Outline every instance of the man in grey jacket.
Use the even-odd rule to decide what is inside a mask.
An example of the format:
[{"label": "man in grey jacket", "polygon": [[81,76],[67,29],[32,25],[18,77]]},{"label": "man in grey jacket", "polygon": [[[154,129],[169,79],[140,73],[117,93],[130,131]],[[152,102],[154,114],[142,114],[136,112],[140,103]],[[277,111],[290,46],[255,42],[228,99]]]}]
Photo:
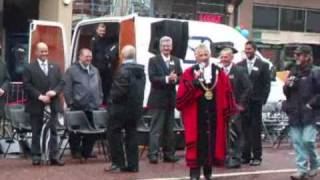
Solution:
[{"label": "man in grey jacket", "polygon": [[[84,111],[88,118],[89,123],[93,124],[92,111],[98,109],[102,102],[102,97],[103,97],[101,84],[101,80],[99,75],[99,71],[91,64],[92,60],[92,53],[90,49],[82,48],[79,53],[79,61],[74,64],[66,71],[64,79],[64,96],[67,104],[70,110],[80,110]],[[69,142],[71,147],[71,152],[74,158],[78,158],[82,157],[86,159],[90,157],[95,141],[95,135],[86,135],[82,137],[79,135],[71,133]]]},{"label": "man in grey jacket", "polygon": [[312,59],[311,48],[308,46],[300,46],[295,51],[296,64],[291,69],[288,77],[285,82],[284,89],[284,93],[287,99],[283,105],[283,110],[288,114],[290,129],[290,134],[295,152],[296,156],[296,163],[298,172],[292,175],[291,179],[295,180],[304,179],[308,176],[312,177],[317,175],[317,171],[320,166],[319,156],[317,155],[316,142],[317,132],[316,123],[319,119],[320,111],[320,69],[312,65]]}]

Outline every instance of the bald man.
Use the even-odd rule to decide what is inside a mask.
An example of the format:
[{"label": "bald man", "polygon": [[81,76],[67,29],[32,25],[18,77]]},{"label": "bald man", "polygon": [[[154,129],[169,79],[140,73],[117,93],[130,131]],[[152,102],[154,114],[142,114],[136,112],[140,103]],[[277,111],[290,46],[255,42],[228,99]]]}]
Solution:
[{"label": "bald man", "polygon": [[[119,70],[115,75],[111,90],[109,103],[110,105],[110,112],[111,118],[109,122],[109,127],[111,150],[112,164],[110,168],[104,169],[109,172],[121,171],[128,172],[138,172],[139,168],[138,159],[138,154],[137,133],[136,129],[138,120],[141,118],[144,95],[144,91],[146,78],[144,71],[144,66],[136,63],[135,56],[135,47],[128,45],[122,49],[121,54],[124,60]],[[121,142],[122,132],[123,128],[125,131],[125,138]],[[123,145],[125,145],[125,150],[124,152]]]},{"label": "bald man", "polygon": [[59,95],[62,89],[61,76],[62,78],[61,72],[58,66],[49,62],[48,57],[49,52],[47,44],[43,42],[39,42],[36,46],[36,50],[35,51],[37,59],[32,63],[27,66],[25,70],[23,79],[25,92],[27,93],[28,99],[26,106],[26,111],[30,114],[32,130],[32,147],[31,151],[32,155],[32,165],[40,165],[41,160],[40,141],[40,137],[41,131],[43,124],[43,118],[44,110],[46,106],[50,107],[51,111],[51,118],[49,121],[48,126],[51,130],[51,138],[49,141],[49,159],[51,165],[56,165],[61,166],[65,163],[57,159],[58,152],[57,143],[57,132],[55,126],[57,122],[57,113],[62,111]]}]

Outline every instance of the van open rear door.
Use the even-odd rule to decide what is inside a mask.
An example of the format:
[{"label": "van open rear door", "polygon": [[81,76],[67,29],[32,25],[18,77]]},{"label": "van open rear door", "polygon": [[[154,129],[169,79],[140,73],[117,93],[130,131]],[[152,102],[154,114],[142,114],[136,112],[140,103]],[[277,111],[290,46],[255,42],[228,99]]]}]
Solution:
[{"label": "van open rear door", "polygon": [[135,28],[134,21],[134,17],[130,17],[130,18],[123,20],[120,23],[120,27],[119,42],[120,40],[119,46],[120,51],[124,46],[128,45],[132,45],[134,46],[136,45]]},{"label": "van open rear door", "polygon": [[29,28],[30,33],[29,42],[29,58],[28,60],[30,64],[36,60],[36,44],[39,42],[43,42],[47,44],[48,46],[49,51],[48,60],[59,65],[62,71],[66,70],[65,69],[65,66],[67,59],[66,60],[67,46],[65,32],[62,25],[59,23],[55,22],[43,21],[33,20],[30,25],[30,30]]}]

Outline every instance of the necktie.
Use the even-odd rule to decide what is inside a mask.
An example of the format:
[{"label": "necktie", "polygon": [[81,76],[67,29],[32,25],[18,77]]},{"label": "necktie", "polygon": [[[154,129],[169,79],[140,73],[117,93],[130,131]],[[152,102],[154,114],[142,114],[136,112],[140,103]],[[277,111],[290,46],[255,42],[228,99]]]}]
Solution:
[{"label": "necktie", "polygon": [[43,62],[41,63],[42,69],[45,75],[48,75],[48,71],[47,66],[45,62]]},{"label": "necktie", "polygon": [[170,64],[170,60],[166,60],[166,65],[169,70]]}]

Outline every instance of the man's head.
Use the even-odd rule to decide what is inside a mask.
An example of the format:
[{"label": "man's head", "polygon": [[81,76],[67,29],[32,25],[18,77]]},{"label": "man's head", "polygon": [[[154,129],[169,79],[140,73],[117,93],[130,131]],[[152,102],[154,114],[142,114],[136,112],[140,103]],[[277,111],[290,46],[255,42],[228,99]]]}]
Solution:
[{"label": "man's head", "polygon": [[253,59],[255,56],[256,48],[257,48],[256,44],[252,41],[249,41],[245,43],[245,53],[248,59]]},{"label": "man's head", "polygon": [[92,53],[90,49],[84,48],[80,50],[79,55],[79,62],[84,65],[86,66],[91,64],[92,60]]},{"label": "man's head", "polygon": [[126,45],[121,51],[121,56],[122,56],[124,60],[128,60],[130,59],[134,60],[135,58],[135,52],[136,52],[134,47],[131,45]]},{"label": "man's head", "polygon": [[312,63],[313,60],[312,55],[312,51],[310,46],[302,45],[298,47],[297,47],[295,51],[294,52],[295,58],[296,60],[296,64],[299,65],[303,66],[308,64]]},{"label": "man's head", "polygon": [[35,53],[38,59],[41,59],[39,60],[44,61],[48,59],[48,55],[49,53],[47,44],[43,42],[40,42],[36,44],[36,51]]},{"label": "man's head", "polygon": [[233,57],[233,52],[231,48],[224,48],[220,53],[220,63],[225,67],[229,66],[232,62],[234,55]]},{"label": "man's head", "polygon": [[106,30],[107,28],[105,24],[104,23],[100,23],[97,25],[96,32],[97,36],[101,38],[105,37],[106,35]]},{"label": "man's head", "polygon": [[173,47],[173,43],[172,38],[171,38],[168,36],[164,36],[160,39],[159,43],[160,51],[164,56],[169,56],[171,53]]},{"label": "man's head", "polygon": [[211,53],[209,48],[204,44],[202,44],[198,45],[195,49],[194,54],[195,52],[195,56],[197,63],[204,63],[208,64],[209,60],[211,56]]}]

